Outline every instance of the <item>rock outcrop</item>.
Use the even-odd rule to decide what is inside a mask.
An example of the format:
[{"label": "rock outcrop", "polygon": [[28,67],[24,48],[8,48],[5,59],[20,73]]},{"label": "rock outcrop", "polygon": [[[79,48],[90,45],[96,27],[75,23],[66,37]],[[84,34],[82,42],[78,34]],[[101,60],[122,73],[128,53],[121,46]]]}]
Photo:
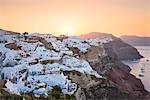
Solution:
[{"label": "rock outcrop", "polygon": [[86,34],[79,36],[82,38],[86,38],[90,39],[88,38],[96,39],[94,38],[99,39],[106,37],[110,37],[113,38],[113,41],[105,44],[104,43],[105,49],[109,49],[110,52],[109,52],[111,56],[111,52],[113,55],[113,53],[117,54],[115,55],[118,56],[118,59],[123,60],[130,60],[139,59],[143,57],[144,56],[140,55],[136,48],[135,48],[128,44],[124,42],[120,39],[116,37],[115,37],[111,34],[96,32],[94,32]]},{"label": "rock outcrop", "polygon": [[[93,68],[94,69],[98,72],[99,72],[104,78],[105,76],[107,81],[103,82],[108,85],[104,87],[99,87],[103,85],[102,84],[100,85],[90,87],[90,89],[88,88],[89,91],[85,93],[85,95],[86,93],[88,98],[95,99],[101,98],[100,100],[106,99],[115,100],[128,100],[132,99],[141,100],[149,100],[150,94],[145,90],[143,85],[141,81],[142,80],[137,79],[134,75],[130,74],[130,68],[122,63],[120,61],[116,55],[112,52],[113,53],[107,53],[108,51],[106,50],[102,50],[105,51],[107,55],[104,56],[100,58],[96,61],[90,63]],[[104,94],[106,95],[101,95],[97,93],[98,92]],[[95,90],[97,90],[98,91],[96,93]],[[118,95],[113,95],[113,94],[117,94]],[[89,57],[85,57],[86,59]],[[91,97],[88,96],[92,95],[91,96]],[[107,92],[110,91],[112,92]],[[104,92],[105,90],[105,94]]]},{"label": "rock outcrop", "polygon": [[5,45],[5,47],[10,49],[17,50],[21,50],[21,46],[17,46],[16,43],[9,43]]},{"label": "rock outcrop", "polygon": [[142,58],[143,56],[140,55],[136,48],[135,48],[128,44],[123,42],[122,40],[118,38],[113,38],[115,39],[111,42],[104,45],[106,50],[107,48],[108,50],[106,51],[110,51],[107,53],[115,53],[117,55],[118,59],[123,60],[133,60]]}]

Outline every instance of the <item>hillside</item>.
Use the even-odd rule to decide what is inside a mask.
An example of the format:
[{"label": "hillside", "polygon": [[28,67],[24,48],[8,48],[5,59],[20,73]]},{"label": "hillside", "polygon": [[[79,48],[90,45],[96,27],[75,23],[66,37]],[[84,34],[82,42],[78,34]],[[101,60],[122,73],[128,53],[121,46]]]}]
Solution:
[{"label": "hillside", "polygon": [[5,100],[7,98],[21,98],[23,97],[27,99],[60,99],[65,100],[69,99],[74,100],[95,100],[99,99],[102,100],[106,99],[113,100],[130,100],[134,99],[139,100],[147,100],[150,96],[149,92],[146,91],[141,81],[131,74],[130,73],[130,68],[120,62],[120,58],[113,52],[109,48],[113,47],[105,44],[110,44],[114,41],[113,37],[106,36],[100,39],[82,39],[78,37],[70,36],[61,36],[57,37],[50,34],[8,34],[3,30],[0,34],[1,34],[0,41],[0,61],[1,67],[0,71],[1,75],[1,82],[0,86],[1,92],[1,98]]},{"label": "hillside", "polygon": [[115,37],[111,34],[106,33],[94,32],[90,32],[92,33],[82,34],[81,33],[80,37],[83,38],[89,39],[87,38],[92,39],[98,38],[97,39],[101,38],[110,37]]},{"label": "hillside", "polygon": [[143,56],[139,54],[139,51],[138,53],[137,49],[121,40],[121,39],[116,37],[111,34],[96,32],[93,32],[79,36],[82,38],[84,38],[88,39],[86,38],[97,39],[102,39],[106,37],[109,37],[113,39],[111,42],[104,44],[105,49],[107,49],[108,53],[112,54],[115,53],[115,55],[119,58],[117,59],[124,60],[133,60],[142,58]]}]

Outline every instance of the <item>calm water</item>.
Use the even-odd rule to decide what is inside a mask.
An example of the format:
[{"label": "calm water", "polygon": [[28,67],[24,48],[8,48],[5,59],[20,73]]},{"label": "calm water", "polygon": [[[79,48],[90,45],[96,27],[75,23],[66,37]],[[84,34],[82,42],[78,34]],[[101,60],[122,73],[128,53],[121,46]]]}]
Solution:
[{"label": "calm water", "polygon": [[149,91],[150,93],[150,45],[149,47],[143,46],[137,46],[134,48],[138,48],[137,49],[140,53],[140,54],[144,56],[146,58],[141,59],[137,61],[123,61],[123,63],[124,63],[131,67],[132,71],[131,69],[131,73],[137,77],[137,78],[141,79],[141,80],[144,85],[145,89]]}]

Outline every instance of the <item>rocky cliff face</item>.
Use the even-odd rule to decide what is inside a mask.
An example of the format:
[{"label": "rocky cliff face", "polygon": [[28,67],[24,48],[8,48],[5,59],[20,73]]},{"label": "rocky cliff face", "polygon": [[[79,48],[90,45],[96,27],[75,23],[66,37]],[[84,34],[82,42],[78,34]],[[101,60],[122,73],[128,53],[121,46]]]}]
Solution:
[{"label": "rocky cliff face", "polygon": [[[100,100],[105,100],[103,99],[110,100],[133,100],[131,99],[141,100],[146,99],[144,100],[149,100],[150,95],[149,94],[144,88],[144,87],[141,81],[131,74],[130,73],[130,68],[127,66],[121,63],[117,56],[112,52],[110,53],[108,53],[107,49],[101,50],[97,46],[97,50],[105,52],[106,56],[102,56],[90,63],[91,66],[104,77],[106,78],[103,80],[98,81],[98,83],[86,88],[87,89],[83,89],[84,93],[84,94],[86,97],[86,99],[92,100],[96,100],[100,98]],[[93,58],[97,58],[97,55],[94,54],[99,54],[95,51],[96,52],[90,55],[90,53],[86,53],[89,55],[87,56],[84,54],[85,59],[89,59],[89,57],[88,56],[92,56],[96,55]],[[91,59],[89,60],[92,60],[92,58]],[[90,50],[89,52],[91,52]],[[103,82],[100,82],[101,81]]]},{"label": "rocky cliff face", "polygon": [[105,44],[105,49],[107,49],[108,53],[112,53],[112,52],[116,54],[118,58],[118,59],[123,60],[133,60],[142,58],[143,56],[139,54],[139,53],[136,48],[135,48],[128,44],[123,42],[122,40],[118,38],[114,38],[114,40],[112,42]]},{"label": "rocky cliff face", "polygon": [[139,59],[143,57],[144,56],[140,55],[136,48],[135,48],[132,46],[124,42],[120,39],[115,37],[111,34],[103,33],[95,32],[91,32],[93,33],[89,33],[87,34],[81,35],[81,38],[90,38],[94,39],[95,38],[100,39],[105,37],[109,37],[113,38],[113,41],[106,44],[105,45],[104,43],[105,49],[109,49],[107,50],[109,54],[110,52],[110,55],[114,53],[115,53],[115,55],[119,58],[117,59],[124,60],[130,60]]}]

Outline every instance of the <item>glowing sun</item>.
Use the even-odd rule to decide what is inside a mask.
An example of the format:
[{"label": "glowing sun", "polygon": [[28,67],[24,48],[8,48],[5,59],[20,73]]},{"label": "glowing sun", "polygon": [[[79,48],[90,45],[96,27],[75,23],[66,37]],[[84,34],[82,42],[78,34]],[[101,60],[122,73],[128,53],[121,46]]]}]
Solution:
[{"label": "glowing sun", "polygon": [[60,28],[60,33],[66,35],[70,36],[75,35],[76,35],[76,31],[75,26],[74,26],[70,24],[71,25],[62,25]]}]

